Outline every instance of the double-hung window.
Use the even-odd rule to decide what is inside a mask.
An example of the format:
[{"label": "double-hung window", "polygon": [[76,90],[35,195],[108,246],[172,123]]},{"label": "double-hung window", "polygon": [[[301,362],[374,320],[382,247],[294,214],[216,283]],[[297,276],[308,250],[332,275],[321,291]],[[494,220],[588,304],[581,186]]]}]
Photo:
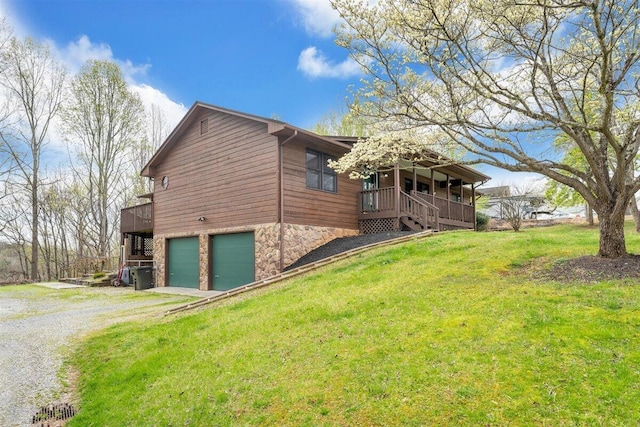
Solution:
[{"label": "double-hung window", "polygon": [[335,161],[335,157],[322,153],[307,149],[306,154],[306,184],[307,188],[320,190],[337,193],[337,173],[327,165],[329,160]]}]

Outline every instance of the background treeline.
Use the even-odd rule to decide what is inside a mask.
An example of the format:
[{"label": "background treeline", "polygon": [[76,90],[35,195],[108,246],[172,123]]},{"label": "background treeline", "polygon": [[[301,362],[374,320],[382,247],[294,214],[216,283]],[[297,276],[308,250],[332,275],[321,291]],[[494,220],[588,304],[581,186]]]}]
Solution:
[{"label": "background treeline", "polygon": [[0,283],[27,280],[50,280],[92,272],[105,268],[116,268],[120,242],[119,231],[120,208],[137,203],[136,195],[150,191],[149,183],[140,177],[139,172],[169,131],[165,116],[156,105],[146,109],[139,97],[130,90],[118,65],[108,61],[88,61],[76,74],[71,74],[45,44],[15,36],[6,22],[0,22]]}]

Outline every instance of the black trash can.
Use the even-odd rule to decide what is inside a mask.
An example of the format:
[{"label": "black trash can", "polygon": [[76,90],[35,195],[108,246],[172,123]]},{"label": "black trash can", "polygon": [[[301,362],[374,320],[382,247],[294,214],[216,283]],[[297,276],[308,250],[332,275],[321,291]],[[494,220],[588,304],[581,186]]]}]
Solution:
[{"label": "black trash can", "polygon": [[135,290],[142,290],[149,289],[153,287],[153,280],[152,267],[130,267],[129,270],[131,283],[134,285]]}]

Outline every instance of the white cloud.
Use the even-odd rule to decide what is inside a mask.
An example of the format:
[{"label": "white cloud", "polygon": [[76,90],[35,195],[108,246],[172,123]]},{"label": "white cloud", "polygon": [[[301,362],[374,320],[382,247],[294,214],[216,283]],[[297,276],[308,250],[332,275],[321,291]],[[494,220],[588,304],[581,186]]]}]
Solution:
[{"label": "white cloud", "polygon": [[325,38],[330,38],[333,34],[333,28],[341,22],[341,19],[338,12],[333,9],[329,0],[290,0],[302,18],[304,27],[308,34]]},{"label": "white cloud", "polygon": [[337,64],[333,63],[322,54],[316,47],[312,46],[302,51],[299,57],[297,69],[301,71],[306,75],[313,78],[327,77],[330,78],[347,78],[360,75],[362,72],[358,63],[351,58],[348,58]]},{"label": "white cloud", "polygon": [[53,41],[47,41],[52,50],[73,74],[77,73],[86,62],[91,60],[106,61],[110,61],[116,63],[120,68],[126,81],[130,84],[135,84],[135,80],[137,76],[145,76],[152,64],[135,64],[130,60],[122,60],[115,58],[111,48],[107,43],[93,43],[87,35],[81,35],[77,40],[69,43],[64,48],[58,48]]},{"label": "white cloud", "polygon": [[155,88],[145,84],[138,85],[131,85],[130,88],[133,92],[139,95],[148,112],[154,104],[164,113],[168,125],[171,130],[175,127],[184,116],[188,109],[183,105],[172,101],[166,94]]},{"label": "white cloud", "polygon": [[[172,129],[182,118],[187,110],[185,106],[172,100],[160,90],[141,82],[151,68],[151,64],[137,64],[130,60],[117,58],[109,44],[93,42],[88,35],[83,35],[65,45],[59,45],[51,39],[40,40],[49,46],[52,53],[68,70],[71,79],[88,60],[112,61],[119,66],[130,89],[139,95],[148,112],[153,104],[163,112],[166,119],[166,124]],[[13,34],[21,38],[29,36],[32,32],[15,15],[11,9],[10,3],[0,0],[0,17],[6,20],[13,30]],[[49,131],[50,147],[57,157],[61,157],[66,152],[66,148],[59,118],[55,118]],[[4,99],[4,95],[0,93],[0,103]]]},{"label": "white cloud", "polygon": [[109,45],[102,43],[97,44],[92,42],[87,35],[82,35],[75,41],[70,42],[66,47],[61,50],[57,50],[57,52],[60,57],[72,70],[77,71],[85,63],[90,60],[99,60],[104,61],[113,59],[113,53]]}]

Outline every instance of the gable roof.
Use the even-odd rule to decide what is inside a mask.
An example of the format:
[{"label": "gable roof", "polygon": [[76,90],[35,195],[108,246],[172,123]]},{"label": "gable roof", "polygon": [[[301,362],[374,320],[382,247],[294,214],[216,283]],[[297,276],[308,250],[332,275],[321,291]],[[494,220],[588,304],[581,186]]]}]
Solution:
[{"label": "gable roof", "polygon": [[199,101],[196,101],[143,168],[140,175],[148,177],[153,176],[155,166],[159,164],[166,156],[177,142],[182,134],[192,123],[198,112],[204,109],[220,112],[231,115],[266,124],[269,133],[275,136],[302,136],[322,142],[328,143],[346,150],[347,151],[351,149],[351,145],[329,137],[325,137],[303,129],[292,126],[282,121],[274,119],[269,119],[259,116],[217,106]]},{"label": "gable roof", "polygon": [[[178,141],[183,132],[192,124],[198,112],[204,109],[223,113],[266,124],[268,134],[287,138],[298,137],[320,143],[330,144],[347,152],[351,150],[353,146],[360,138],[349,136],[322,136],[310,131],[299,128],[282,121],[263,117],[213,105],[199,101],[196,101],[143,168],[141,172],[141,176],[151,177],[155,174],[154,169],[166,156]],[[447,168],[466,178],[470,182],[479,182],[488,181],[490,177],[468,166],[453,162],[449,159],[434,152],[440,159],[451,161]]]}]

